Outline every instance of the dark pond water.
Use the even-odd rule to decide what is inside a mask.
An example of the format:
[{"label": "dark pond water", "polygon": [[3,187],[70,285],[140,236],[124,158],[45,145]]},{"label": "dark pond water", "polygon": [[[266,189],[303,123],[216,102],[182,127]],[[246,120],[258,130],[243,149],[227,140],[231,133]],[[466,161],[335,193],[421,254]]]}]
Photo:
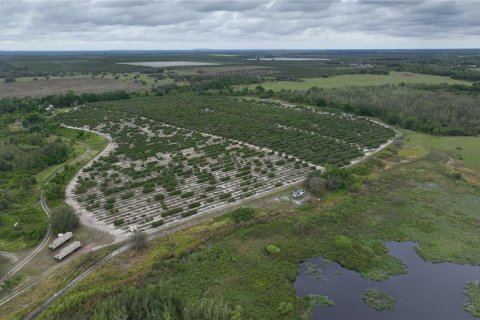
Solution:
[{"label": "dark pond water", "polygon": [[[300,272],[295,283],[297,294],[302,297],[311,294],[325,295],[335,302],[335,307],[314,307],[314,320],[352,319],[361,320],[390,319],[413,320],[452,320],[477,319],[463,310],[466,299],[463,293],[466,282],[480,280],[480,267],[450,263],[435,263],[427,262],[418,256],[415,250],[415,242],[388,242],[386,245],[391,255],[401,260],[409,268],[406,274],[392,277],[387,281],[372,281],[361,277],[359,273],[343,268],[339,264],[326,261],[320,257],[311,259],[300,265]],[[396,301],[396,308],[392,311],[384,311],[378,312],[367,307],[361,299],[361,295],[369,288],[376,288],[389,293]]]}]

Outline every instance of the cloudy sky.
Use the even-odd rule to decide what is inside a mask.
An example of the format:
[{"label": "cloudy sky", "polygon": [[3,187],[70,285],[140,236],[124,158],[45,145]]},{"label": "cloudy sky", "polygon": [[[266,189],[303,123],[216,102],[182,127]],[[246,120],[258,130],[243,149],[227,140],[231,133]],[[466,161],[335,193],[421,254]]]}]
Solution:
[{"label": "cloudy sky", "polygon": [[216,49],[285,48],[331,49],[338,48],[480,48],[480,0],[458,1],[432,0],[427,1],[411,0],[398,1],[392,0],[246,0],[242,1],[226,0],[193,0],[133,1],[84,0],[44,1],[0,0],[1,27],[0,32],[0,50],[159,49],[177,49],[210,48]]}]

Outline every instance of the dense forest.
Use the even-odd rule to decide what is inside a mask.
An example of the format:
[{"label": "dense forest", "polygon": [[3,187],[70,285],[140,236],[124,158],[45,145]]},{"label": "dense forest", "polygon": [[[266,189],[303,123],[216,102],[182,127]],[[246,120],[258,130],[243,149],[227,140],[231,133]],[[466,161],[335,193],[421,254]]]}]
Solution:
[{"label": "dense forest", "polygon": [[385,86],[373,87],[350,87],[330,89],[312,88],[306,91],[298,91],[284,90],[275,94],[278,98],[297,103],[306,103],[322,107],[327,107],[366,116],[372,116],[377,117],[391,124],[418,131],[439,135],[480,135],[480,96],[472,93],[473,89],[463,92],[456,90],[433,90],[412,86]]},{"label": "dense forest", "polygon": [[[128,99],[135,93],[128,93],[122,90],[116,91],[101,93],[83,93],[78,95],[71,91],[65,94],[55,95],[50,95],[39,98],[29,98],[31,97],[21,98],[13,97],[0,99],[0,114],[10,114],[32,112],[45,113],[48,106],[51,105],[56,108],[67,107],[71,107],[80,104],[101,101],[107,101]],[[2,121],[12,121],[16,116],[11,116],[2,119]]]},{"label": "dense forest", "polygon": [[[55,123],[50,121],[44,116],[36,112],[24,114],[19,118],[3,116],[0,119],[2,124],[0,134],[0,176],[2,176],[2,182],[14,173],[13,188],[19,184],[28,190],[27,186],[33,181],[33,175],[37,172],[49,166],[63,162],[67,159],[69,151],[69,147],[59,138],[52,139],[52,135],[59,126]],[[2,199],[9,198],[9,192],[2,190],[1,195]],[[4,201],[1,207],[5,207]]]},{"label": "dense forest", "polygon": [[0,223],[0,248],[6,249],[32,245],[42,237],[46,226],[46,218],[35,204],[38,200],[38,183],[36,175],[46,168],[66,161],[72,151],[72,147],[55,134],[58,129],[58,125],[50,120],[45,116],[36,112],[22,112],[24,113],[6,114],[0,115]]}]

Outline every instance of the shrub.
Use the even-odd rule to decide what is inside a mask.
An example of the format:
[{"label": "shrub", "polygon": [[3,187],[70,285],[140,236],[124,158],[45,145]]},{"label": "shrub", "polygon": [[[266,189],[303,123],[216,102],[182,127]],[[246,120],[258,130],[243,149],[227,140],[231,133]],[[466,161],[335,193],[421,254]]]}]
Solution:
[{"label": "shrub", "polygon": [[279,312],[281,316],[285,316],[291,313],[293,309],[293,306],[291,302],[283,302],[283,301],[279,304],[278,308],[278,312]]},{"label": "shrub", "polygon": [[458,180],[462,178],[462,174],[460,172],[454,171],[453,173],[452,171],[449,175],[452,179],[457,180]]},{"label": "shrub", "polygon": [[185,192],[181,193],[181,198],[185,198],[192,197],[194,194],[194,192],[192,191],[188,192]]},{"label": "shrub", "polygon": [[176,208],[174,208],[167,210],[162,213],[163,218],[164,217],[176,214],[181,212],[184,210],[180,207]]},{"label": "shrub", "polygon": [[267,254],[272,255],[280,253],[281,251],[278,247],[272,244],[269,245],[265,247]]},{"label": "shrub", "polygon": [[159,201],[160,201],[164,200],[165,196],[162,194],[155,194],[154,196],[154,200]]},{"label": "shrub", "polygon": [[234,222],[239,223],[239,222],[248,221],[254,218],[255,216],[255,209],[251,208],[240,208],[238,209],[237,209],[232,212],[232,217],[234,221]]},{"label": "shrub", "polygon": [[72,207],[66,206],[62,206],[52,210],[51,220],[52,226],[54,233],[62,233],[76,229],[79,225],[79,219]]},{"label": "shrub", "polygon": [[120,219],[122,218],[114,220],[113,224],[115,225],[113,226],[119,226],[123,224],[124,223],[124,219]]},{"label": "shrub", "polygon": [[311,226],[308,220],[306,219],[299,219],[294,223],[293,227],[295,234],[299,235],[303,235],[307,233],[311,228]]},{"label": "shrub", "polygon": [[320,196],[321,195],[326,191],[327,185],[327,180],[323,178],[316,176],[309,176],[305,181],[304,185],[307,190],[311,193],[316,196]]},{"label": "shrub", "polygon": [[199,202],[193,202],[192,204],[191,202],[188,206],[188,208],[192,209],[200,206],[202,204]]},{"label": "shrub", "polygon": [[151,227],[154,228],[158,227],[164,224],[164,220],[162,219],[163,220],[159,220],[152,222]]},{"label": "shrub", "polygon": [[114,208],[114,204],[112,203],[106,203],[104,206],[104,207],[106,210],[110,210]]},{"label": "shrub", "polygon": [[134,192],[132,191],[128,191],[126,192],[119,197],[124,200],[134,197],[132,196],[134,196]]},{"label": "shrub", "polygon": [[205,189],[206,192],[215,190],[216,188],[216,186],[210,185],[212,186],[207,186]]},{"label": "shrub", "polygon": [[309,176],[307,180],[307,187],[309,183],[308,180],[311,179],[310,183],[314,190],[318,190],[322,188],[323,181],[319,179],[313,179],[314,177],[321,178],[325,180],[325,189],[330,190],[345,189],[355,182],[350,169],[330,166],[327,166],[326,171],[323,173],[319,171],[313,171]]},{"label": "shrub", "polygon": [[182,212],[181,216],[183,217],[187,217],[197,214],[197,210],[189,210],[191,211]]},{"label": "shrub", "polygon": [[147,247],[147,236],[144,232],[138,231],[137,231],[133,233],[133,234],[130,238],[130,242],[132,249],[137,250],[141,250]]},{"label": "shrub", "polygon": [[218,198],[221,199],[226,199],[231,197],[231,193],[223,193],[219,195]]},{"label": "shrub", "polygon": [[142,192],[143,193],[145,194],[153,192],[155,190],[154,186],[148,185],[147,185],[143,187]]}]

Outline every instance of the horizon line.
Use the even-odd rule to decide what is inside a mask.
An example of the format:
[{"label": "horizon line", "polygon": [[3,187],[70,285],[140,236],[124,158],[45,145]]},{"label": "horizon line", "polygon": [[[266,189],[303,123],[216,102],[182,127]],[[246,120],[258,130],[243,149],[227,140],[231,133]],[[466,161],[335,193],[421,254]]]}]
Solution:
[{"label": "horizon line", "polygon": [[359,51],[357,50],[366,51],[377,51],[381,50],[388,51],[404,51],[423,50],[427,51],[432,50],[480,50],[480,47],[449,48],[444,48],[438,47],[440,48],[327,48],[319,49],[297,48],[257,48],[243,49],[239,48],[235,49],[223,49],[203,48],[181,49],[75,49],[53,50],[46,50],[42,49],[34,50],[0,50],[0,53],[9,52],[7,53],[14,52],[97,52],[102,51],[106,52],[119,51],[182,51],[221,51],[225,52],[230,51]]}]

